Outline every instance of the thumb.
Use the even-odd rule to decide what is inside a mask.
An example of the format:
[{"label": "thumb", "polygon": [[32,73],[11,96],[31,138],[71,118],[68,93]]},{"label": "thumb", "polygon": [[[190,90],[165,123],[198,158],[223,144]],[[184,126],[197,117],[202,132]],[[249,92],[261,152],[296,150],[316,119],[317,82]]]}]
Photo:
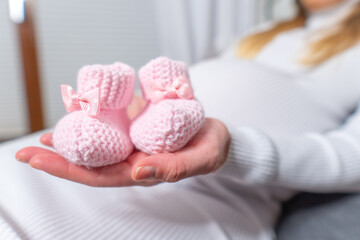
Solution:
[{"label": "thumb", "polygon": [[53,134],[51,133],[46,133],[42,135],[40,139],[40,142],[45,145],[51,147],[53,147],[53,142],[52,137],[53,139]]},{"label": "thumb", "polygon": [[132,176],[133,180],[137,181],[150,180],[158,180],[166,182],[176,182],[184,178],[191,176],[192,168],[195,168],[189,164],[186,158],[179,156],[175,154],[164,153],[150,156],[140,161],[133,166],[132,172]]}]

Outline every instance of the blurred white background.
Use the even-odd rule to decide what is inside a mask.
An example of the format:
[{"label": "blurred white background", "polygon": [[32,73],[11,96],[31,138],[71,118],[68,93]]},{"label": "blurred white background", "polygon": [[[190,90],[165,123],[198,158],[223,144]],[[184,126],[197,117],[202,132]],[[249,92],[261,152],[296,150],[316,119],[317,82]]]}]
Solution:
[{"label": "blurred white background", "polygon": [[[291,9],[292,0],[170,0],[76,0],[66,1],[44,0],[27,0],[34,4],[33,12],[37,45],[45,127],[52,127],[65,112],[60,94],[59,85],[65,83],[75,87],[77,70],[83,65],[96,63],[107,64],[117,61],[122,61],[138,69],[151,59],[161,55],[165,55],[191,64],[206,58],[213,57],[230,44],[237,37],[242,35],[258,24],[274,18],[286,18]],[[17,25],[9,19],[9,3],[16,0],[0,1],[0,139],[12,138],[29,133],[23,76],[22,63],[18,39]],[[280,5],[282,10],[278,11]]]}]

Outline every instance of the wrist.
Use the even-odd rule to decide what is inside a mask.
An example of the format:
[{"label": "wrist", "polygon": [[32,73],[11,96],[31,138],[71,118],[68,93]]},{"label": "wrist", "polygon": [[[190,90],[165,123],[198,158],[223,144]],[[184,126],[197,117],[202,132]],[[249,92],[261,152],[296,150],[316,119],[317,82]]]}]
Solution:
[{"label": "wrist", "polygon": [[251,183],[265,183],[274,179],[277,174],[277,152],[270,139],[263,133],[255,129],[248,127],[244,127],[240,128],[230,128],[231,136],[231,143],[230,143],[226,161],[216,174],[224,175],[241,179],[243,181]]}]

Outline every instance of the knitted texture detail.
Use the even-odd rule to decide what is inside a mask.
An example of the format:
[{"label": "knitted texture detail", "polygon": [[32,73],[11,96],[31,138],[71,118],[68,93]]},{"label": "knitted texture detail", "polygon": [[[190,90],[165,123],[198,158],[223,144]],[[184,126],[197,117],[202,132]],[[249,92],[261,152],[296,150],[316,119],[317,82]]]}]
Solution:
[{"label": "knitted texture detail", "polygon": [[143,95],[146,100],[150,100],[149,95],[146,90],[147,88],[144,86],[151,85],[157,85],[161,86],[165,89],[173,84],[174,80],[182,76],[188,77],[188,71],[187,67],[185,63],[180,61],[174,61],[166,57],[160,57],[151,61],[146,65],[139,70],[139,80]]},{"label": "knitted texture detail", "polygon": [[81,110],[72,112],[63,117],[56,125],[53,136],[53,142],[55,150],[70,162],[80,165],[84,165],[88,167],[99,167],[119,162],[126,159],[128,155],[132,152],[133,148],[129,135],[129,128],[130,122],[126,113],[126,107],[131,100],[134,88],[135,72],[129,66],[119,63],[107,66],[97,65],[83,67],[79,72],[78,89],[84,92],[95,88],[99,88],[101,93],[100,102],[100,111],[97,117],[91,117],[86,112]]},{"label": "knitted texture detail", "polygon": [[[165,99],[155,103],[149,101],[147,106],[132,123],[130,130],[130,136],[132,141],[137,148],[145,153],[152,154],[167,152],[174,152],[185,146],[188,142],[199,130],[204,120],[205,116],[203,108],[199,102],[195,99],[183,99],[170,97],[170,99]],[[186,76],[188,79],[188,71],[185,63],[169,59],[164,57],[161,57],[151,61],[139,71],[139,78],[145,99],[149,99],[145,84],[159,84],[165,87],[172,85],[173,81],[181,76]]]},{"label": "knitted texture detail", "polygon": [[135,119],[131,126],[130,131],[131,139],[137,149],[148,154],[152,154],[168,152],[174,152],[184,147],[189,140],[198,132],[204,120],[204,112],[202,106],[197,100],[167,99],[155,104],[149,103],[145,110]]},{"label": "knitted texture detail", "polygon": [[117,62],[110,65],[100,65],[98,64],[85,66],[79,70],[78,77],[78,93],[81,94],[88,92],[96,88],[100,88],[100,104],[101,109],[116,109],[123,108],[129,105],[132,99],[135,80],[135,73],[134,69],[123,63]]}]

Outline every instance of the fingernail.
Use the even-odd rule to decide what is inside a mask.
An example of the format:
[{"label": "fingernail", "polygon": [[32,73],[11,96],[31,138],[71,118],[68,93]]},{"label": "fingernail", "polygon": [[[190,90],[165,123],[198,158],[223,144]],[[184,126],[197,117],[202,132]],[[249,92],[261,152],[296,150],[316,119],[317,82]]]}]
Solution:
[{"label": "fingernail", "polygon": [[24,154],[20,153],[22,152],[18,152],[15,154],[15,158],[19,161],[24,162],[26,161]]},{"label": "fingernail", "polygon": [[150,179],[154,178],[156,173],[156,169],[154,167],[150,166],[141,166],[143,167],[138,167],[136,170],[135,179],[138,180],[143,180]]}]

